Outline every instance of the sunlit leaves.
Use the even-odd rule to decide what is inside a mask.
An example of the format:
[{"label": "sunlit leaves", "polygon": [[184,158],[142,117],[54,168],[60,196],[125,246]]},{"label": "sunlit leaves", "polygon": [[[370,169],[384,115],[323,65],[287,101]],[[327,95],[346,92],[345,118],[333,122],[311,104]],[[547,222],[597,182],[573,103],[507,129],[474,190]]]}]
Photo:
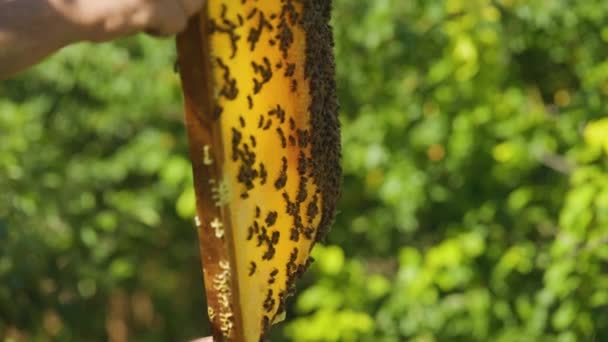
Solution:
[{"label": "sunlit leaves", "polygon": [[[165,334],[181,341],[202,333],[203,311],[178,306],[179,301],[198,302],[198,307],[204,306],[201,296],[181,296],[176,293],[196,292],[185,288],[201,288],[198,253],[194,243],[195,235],[191,221],[178,218],[176,201],[191,182],[191,167],[178,156],[186,156],[178,78],[173,71],[174,48],[172,43],[141,36],[111,44],[95,45],[83,44],[67,48],[51,59],[15,79],[0,84],[0,281],[3,285],[0,295],[0,339],[4,338],[7,324],[27,333],[34,339],[52,335],[61,340],[74,340],[79,333],[93,340],[106,334],[105,322],[111,318],[119,325],[129,324],[122,318],[116,318],[110,309],[113,290],[126,289],[125,310],[131,310],[130,292],[163,293],[148,300],[157,313],[150,318],[158,322],[160,313],[196,323],[172,333],[170,325],[156,324],[138,334],[138,340]],[[176,276],[174,268],[186,269]],[[134,325],[129,327],[133,333],[138,328]]]},{"label": "sunlit leaves", "polygon": [[[600,279],[608,251],[606,161],[608,131],[604,122],[607,108],[606,54],[605,21],[608,9],[600,0],[574,4],[536,1],[450,1],[379,1],[366,5],[338,0],[336,26],[344,128],[345,191],[342,210],[331,241],[353,249],[345,249],[347,261],[371,258],[368,275],[383,269],[374,258],[381,254],[381,264],[399,264],[387,270],[392,284],[388,299],[375,301],[376,340],[478,340],[550,340],[571,341],[607,334],[602,324],[608,317],[596,308],[605,298],[606,285]],[[348,304],[328,300],[328,307],[349,308]],[[356,280],[350,280],[344,288],[355,288]],[[333,291],[324,296],[334,299]]]}]

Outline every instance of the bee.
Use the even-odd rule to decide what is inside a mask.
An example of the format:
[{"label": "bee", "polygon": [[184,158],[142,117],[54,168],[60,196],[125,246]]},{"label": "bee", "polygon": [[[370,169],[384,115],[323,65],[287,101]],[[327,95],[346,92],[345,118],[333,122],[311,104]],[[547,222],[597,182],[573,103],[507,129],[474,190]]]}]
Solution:
[{"label": "bee", "polygon": [[249,272],[249,276],[251,276],[255,273],[257,266],[255,262],[251,261],[250,264]]},{"label": "bee", "polygon": [[270,211],[267,216],[265,220],[265,221],[268,226],[269,227],[273,226],[276,222],[278,215],[279,214],[275,211]]},{"label": "bee", "polygon": [[281,144],[282,148],[286,148],[287,146],[287,141],[285,137],[284,133],[280,127],[276,128],[277,132],[278,133],[281,140]]},{"label": "bee", "polygon": [[[272,260],[274,256],[276,251],[274,247],[271,243],[268,243],[267,248],[268,246],[268,249],[262,257],[263,260]],[[274,283],[274,280],[273,281]]]},{"label": "bee", "polygon": [[258,218],[259,218],[261,214],[261,210],[259,206],[256,206],[255,211],[255,217]]},{"label": "bee", "polygon": [[295,69],[296,65],[292,63],[288,63],[287,66],[285,73],[285,76],[288,77],[292,77],[295,73]]},{"label": "bee", "polygon": [[291,86],[291,91],[296,93],[297,89],[298,84],[296,79],[292,79]]},{"label": "bee", "polygon": [[262,324],[262,331],[267,331],[269,329],[270,325],[270,320],[268,316],[264,315],[263,317]]},{"label": "bee", "polygon": [[272,121],[273,120],[269,119],[268,120],[266,123],[266,124],[263,129],[266,130],[267,130],[271,127],[272,123]]},{"label": "bee", "polygon": [[296,126],[295,119],[294,121],[293,117],[290,117],[289,120],[290,129],[293,130],[295,130]]},{"label": "bee", "polygon": [[256,14],[258,10],[257,7],[254,7],[250,13],[246,16],[246,20],[247,18],[248,20],[254,17]]},{"label": "bee", "polygon": [[278,243],[280,236],[280,235],[279,231],[274,231],[272,234],[271,239],[271,243],[276,245]]},{"label": "bee", "polygon": [[264,310],[265,308],[266,312],[271,312],[274,307],[276,301],[272,297],[273,293],[272,289],[269,289],[265,300],[263,304]]},{"label": "bee", "polygon": [[275,268],[270,274],[270,277],[268,281],[268,284],[274,284],[276,280],[276,276],[278,273],[279,272],[278,269]]}]

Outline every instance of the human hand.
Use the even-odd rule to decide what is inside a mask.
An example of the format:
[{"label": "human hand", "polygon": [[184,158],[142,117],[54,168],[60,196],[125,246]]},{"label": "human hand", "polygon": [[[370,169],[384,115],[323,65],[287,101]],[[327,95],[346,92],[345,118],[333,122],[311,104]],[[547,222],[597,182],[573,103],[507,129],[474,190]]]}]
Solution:
[{"label": "human hand", "polygon": [[144,31],[163,36],[168,36],[176,34],[184,30],[190,17],[197,13],[203,6],[204,0],[78,0],[68,2],[64,0],[49,0],[62,12],[81,28],[82,40],[98,42],[107,41],[139,32]]}]

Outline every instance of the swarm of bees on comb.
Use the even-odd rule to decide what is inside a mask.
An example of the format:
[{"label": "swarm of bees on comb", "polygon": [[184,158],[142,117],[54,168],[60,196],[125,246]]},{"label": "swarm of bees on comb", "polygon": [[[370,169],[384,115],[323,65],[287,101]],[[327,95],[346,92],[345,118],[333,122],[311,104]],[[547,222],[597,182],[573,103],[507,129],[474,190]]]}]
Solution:
[{"label": "swarm of bees on comb", "polygon": [[285,314],[286,299],[294,290],[295,282],[311,263],[310,252],[314,244],[322,239],[333,219],[341,181],[339,124],[334,75],[333,42],[330,24],[331,0],[208,0],[202,12],[191,21],[186,31],[177,37],[178,61],[184,95],[197,207],[196,223],[199,235],[209,316],[215,341],[262,341],[273,323],[279,322]]}]

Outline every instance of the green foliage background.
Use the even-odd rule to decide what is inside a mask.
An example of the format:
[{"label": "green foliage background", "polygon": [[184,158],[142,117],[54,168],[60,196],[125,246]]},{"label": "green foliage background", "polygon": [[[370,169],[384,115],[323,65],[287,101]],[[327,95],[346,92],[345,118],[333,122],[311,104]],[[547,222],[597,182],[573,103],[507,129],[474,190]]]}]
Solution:
[{"label": "green foliage background", "polygon": [[[298,296],[291,301],[288,320],[275,329],[272,341],[608,341],[608,9],[605,0],[413,0],[335,1],[334,21],[343,131],[345,179],[340,210],[326,246],[315,248],[317,262],[300,283]],[[17,78],[0,83],[0,338],[9,341],[181,341],[208,333],[195,232],[192,225],[193,201],[178,79],[171,68],[175,57],[173,43],[140,36],[110,44],[73,46]]]}]

